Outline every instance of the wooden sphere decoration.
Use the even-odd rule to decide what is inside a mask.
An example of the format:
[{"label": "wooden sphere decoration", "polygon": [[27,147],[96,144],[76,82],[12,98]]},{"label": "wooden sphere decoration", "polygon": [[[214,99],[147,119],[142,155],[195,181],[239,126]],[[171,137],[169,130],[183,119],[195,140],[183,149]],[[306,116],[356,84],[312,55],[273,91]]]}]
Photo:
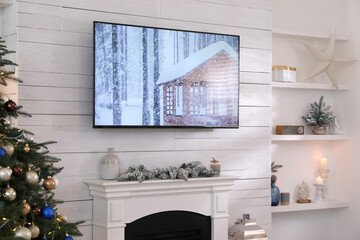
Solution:
[{"label": "wooden sphere decoration", "polygon": [[23,205],[22,214],[26,215],[30,213],[31,209],[30,205],[29,204],[25,202]]},{"label": "wooden sphere decoration", "polygon": [[43,183],[43,187],[47,190],[51,190],[55,189],[56,185],[55,181],[51,178],[46,178],[48,179],[45,179]]},{"label": "wooden sphere decoration", "polygon": [[28,153],[30,150],[30,148],[27,143],[23,148],[23,150],[22,148],[23,152]]},{"label": "wooden sphere decoration", "polygon": [[31,226],[27,228],[30,230],[31,234],[31,238],[37,238],[39,236],[40,232],[39,226],[38,228],[36,225],[31,225]]},{"label": "wooden sphere decoration", "polygon": [[7,112],[11,112],[15,111],[17,107],[16,103],[12,100],[11,99],[9,100],[6,102],[5,101],[4,108]]}]

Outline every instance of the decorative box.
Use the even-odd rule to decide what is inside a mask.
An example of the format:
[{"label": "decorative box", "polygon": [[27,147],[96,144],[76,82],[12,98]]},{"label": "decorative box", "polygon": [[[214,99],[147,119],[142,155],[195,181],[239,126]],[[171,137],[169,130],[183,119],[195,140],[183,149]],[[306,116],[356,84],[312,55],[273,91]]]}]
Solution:
[{"label": "decorative box", "polygon": [[295,67],[283,66],[273,66],[272,69],[272,81],[283,82],[291,82],[295,83],[296,81],[296,69]]},{"label": "decorative box", "polygon": [[276,128],[276,134],[279,135],[304,135],[304,125],[277,125]]}]

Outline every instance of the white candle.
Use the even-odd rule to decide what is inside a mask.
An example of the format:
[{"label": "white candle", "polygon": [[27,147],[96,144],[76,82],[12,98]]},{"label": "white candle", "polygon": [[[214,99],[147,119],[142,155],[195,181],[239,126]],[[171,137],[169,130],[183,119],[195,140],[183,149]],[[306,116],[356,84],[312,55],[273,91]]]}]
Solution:
[{"label": "white candle", "polygon": [[324,157],[320,159],[320,169],[326,170],[327,168],[327,162],[328,162],[327,158]]},{"label": "white candle", "polygon": [[316,184],[323,184],[323,180],[324,181],[321,177],[322,176],[320,176],[316,178]]}]

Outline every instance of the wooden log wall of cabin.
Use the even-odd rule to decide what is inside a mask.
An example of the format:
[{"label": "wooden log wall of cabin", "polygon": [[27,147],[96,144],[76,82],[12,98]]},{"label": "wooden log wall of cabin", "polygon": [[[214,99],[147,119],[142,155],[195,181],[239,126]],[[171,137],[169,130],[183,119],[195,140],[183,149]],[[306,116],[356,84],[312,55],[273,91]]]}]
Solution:
[{"label": "wooden log wall of cabin", "polygon": [[[60,184],[56,191],[56,197],[66,201],[59,209],[67,214],[70,220],[87,220],[81,227],[85,236],[81,239],[91,240],[92,201],[87,185],[83,183],[83,179],[100,178],[99,161],[109,147],[114,147],[124,170],[128,165],[142,163],[149,167],[163,167],[198,160],[209,166],[211,157],[218,159],[222,165],[222,174],[240,176],[230,196],[230,225],[244,213],[250,213],[269,233],[271,228],[270,195],[270,155],[271,93],[270,80],[272,46],[271,39],[271,25],[272,19],[271,0],[246,1],[242,0],[139,0],[135,1],[89,0],[78,1],[66,0],[20,0],[15,3],[17,23],[17,49],[19,68],[19,77],[25,81],[18,88],[19,104],[23,105],[25,110],[33,114],[33,118],[19,120],[19,126],[34,132],[37,141],[55,140],[59,143],[50,147],[51,152],[62,159],[61,165],[66,168],[59,176]],[[92,20],[100,21],[160,27],[240,35],[240,129],[92,129],[93,73],[93,49]]]}]

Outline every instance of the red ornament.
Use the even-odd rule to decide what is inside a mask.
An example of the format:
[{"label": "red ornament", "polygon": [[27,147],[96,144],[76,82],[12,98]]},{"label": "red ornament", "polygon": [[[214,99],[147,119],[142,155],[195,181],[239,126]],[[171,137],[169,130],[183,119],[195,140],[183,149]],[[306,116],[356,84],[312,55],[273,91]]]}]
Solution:
[{"label": "red ornament", "polygon": [[7,112],[11,112],[15,111],[17,107],[16,103],[12,100],[11,99],[9,100],[6,102],[5,101],[4,108]]},{"label": "red ornament", "polygon": [[19,176],[21,176],[23,174],[23,170],[20,166],[16,165],[13,167],[13,171],[14,175]]},{"label": "red ornament", "polygon": [[41,209],[37,206],[33,206],[32,210],[35,216],[39,216],[41,212]]}]

